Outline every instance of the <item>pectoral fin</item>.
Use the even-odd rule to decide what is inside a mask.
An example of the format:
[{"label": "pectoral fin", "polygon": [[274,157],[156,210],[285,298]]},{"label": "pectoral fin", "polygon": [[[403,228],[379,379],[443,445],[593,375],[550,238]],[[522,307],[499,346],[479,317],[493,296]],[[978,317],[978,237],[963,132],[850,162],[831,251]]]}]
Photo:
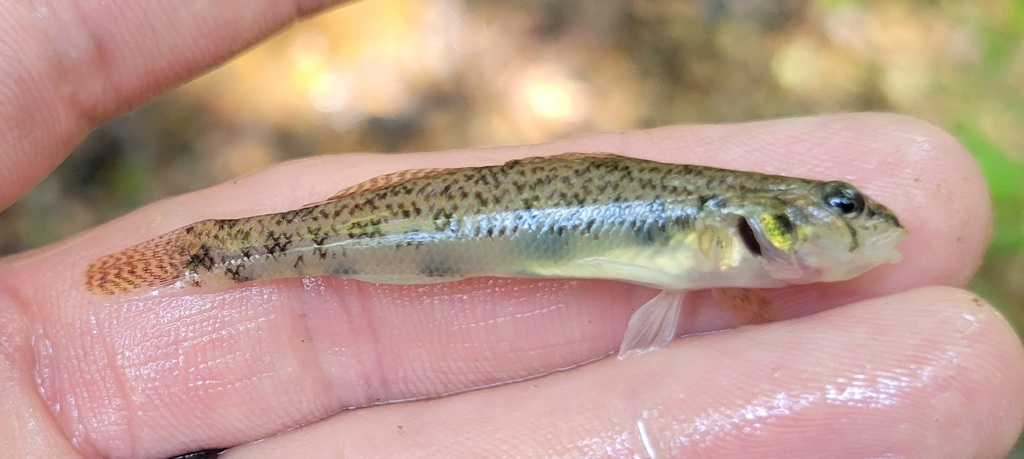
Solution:
[{"label": "pectoral fin", "polygon": [[618,356],[619,359],[637,355],[666,346],[675,337],[685,292],[664,290],[634,312],[629,321]]}]

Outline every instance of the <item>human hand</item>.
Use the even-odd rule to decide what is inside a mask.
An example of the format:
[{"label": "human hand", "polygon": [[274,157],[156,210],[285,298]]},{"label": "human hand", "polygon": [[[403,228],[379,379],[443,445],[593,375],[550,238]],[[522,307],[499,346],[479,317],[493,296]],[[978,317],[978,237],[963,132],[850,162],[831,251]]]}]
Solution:
[{"label": "human hand", "polygon": [[[614,282],[492,279],[423,286],[372,285],[338,278],[280,280],[173,298],[106,299],[92,296],[82,286],[82,271],[93,259],[199,219],[236,217],[296,208],[365,179],[402,169],[494,164],[513,158],[577,151],[606,151],[654,159],[849,181],[894,210],[909,231],[901,264],[881,267],[850,282],[783,289],[770,293],[786,321],[678,340],[665,349],[622,361],[610,359],[540,378],[439,398],[349,411],[228,452],[227,456],[286,454],[466,456],[481,455],[555,456],[644,454],[647,447],[663,456],[808,455],[830,451],[846,456],[997,457],[1010,447],[1024,420],[1024,351],[1007,323],[985,302],[958,288],[966,283],[979,264],[989,229],[989,204],[980,174],[968,155],[945,133],[913,119],[886,115],[843,115],[724,126],[693,126],[588,136],[546,145],[437,154],[335,156],[288,163],[218,187],[165,200],[68,241],[0,261],[0,383],[2,451],[15,457],[63,455],[157,457],[241,444],[320,419],[345,408],[446,394],[527,378],[596,359],[616,349],[631,311],[655,293],[649,289]],[[62,157],[88,128],[251,43],[290,19],[295,4],[222,3],[148,24],[152,2],[119,12],[86,9],[69,23],[32,23],[24,11],[0,12],[14,24],[45,26],[48,37],[3,27],[21,52],[3,56],[2,78],[15,84],[0,96],[5,122],[0,125],[0,201],[10,203]],[[689,334],[736,325],[705,297],[684,316]],[[86,30],[102,60],[69,51]],[[148,30],[153,42],[139,41],[137,30]],[[238,9],[261,12],[240,19]]]}]

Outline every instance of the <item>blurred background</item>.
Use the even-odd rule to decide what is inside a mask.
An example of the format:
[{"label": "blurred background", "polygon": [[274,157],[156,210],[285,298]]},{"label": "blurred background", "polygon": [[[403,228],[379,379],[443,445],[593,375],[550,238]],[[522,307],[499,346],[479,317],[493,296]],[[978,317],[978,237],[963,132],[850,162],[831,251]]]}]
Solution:
[{"label": "blurred background", "polygon": [[[154,200],[219,183],[294,157],[352,151],[394,152],[541,142],[592,131],[614,131],[671,124],[731,122],[842,111],[892,111],[922,118],[949,130],[974,154],[986,173],[996,211],[995,231],[985,265],[971,288],[1002,309],[1021,332],[1024,322],[1024,1],[891,1],[819,0],[756,2],[737,0],[667,1],[497,0],[368,0],[339,8],[294,26],[220,68],[96,130],[65,163],[18,203],[0,214],[0,255],[37,247],[104,222]],[[1024,457],[1019,441],[1016,457]]]}]

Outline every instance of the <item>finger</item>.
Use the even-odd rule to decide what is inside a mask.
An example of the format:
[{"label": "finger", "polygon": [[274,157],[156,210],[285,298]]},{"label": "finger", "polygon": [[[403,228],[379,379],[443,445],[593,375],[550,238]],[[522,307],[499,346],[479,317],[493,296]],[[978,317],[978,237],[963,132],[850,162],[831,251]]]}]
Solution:
[{"label": "finger", "polygon": [[[803,290],[786,308],[812,310],[922,285],[963,283],[980,256],[988,230],[987,196],[978,172],[960,146],[934,127],[906,118],[881,115],[845,115],[728,126],[668,128],[617,135],[596,135],[548,145],[460,153],[319,158],[289,164],[229,184],[161,202],[72,241],[0,265],[0,289],[24,304],[37,343],[48,344],[40,365],[50,369],[40,381],[50,404],[76,407],[57,414],[58,422],[78,443],[110,455],[145,455],[237,444],[319,418],[341,408],[441,394],[532,376],[599,357],[616,348],[631,310],[654,294],[648,289],[611,282],[498,280],[485,279],[431,286],[386,286],[332,278],[262,282],[224,291],[183,296],[110,301],[90,296],[80,284],[85,265],[99,256],[204,217],[228,218],[294,208],[323,198],[358,181],[399,169],[494,164],[511,158],[575,151],[609,151],[647,158],[776,172],[819,178],[846,178],[896,211],[911,233],[900,247],[905,262],[878,269],[864,279]],[[722,327],[710,308],[700,308],[697,317],[687,317],[689,332]],[[943,208],[950,223],[934,224],[934,208]]]},{"label": "finger", "polygon": [[54,422],[48,408],[39,397],[32,368],[28,363],[34,353],[25,337],[25,325],[16,305],[10,299],[0,296],[0,402],[4,408],[0,412],[0,449],[6,457],[73,457],[76,451],[67,441],[59,426]]},{"label": "finger", "polygon": [[87,131],[100,122],[133,107],[157,93],[193,77],[256,42],[300,16],[322,9],[338,1],[319,0],[293,1],[235,1],[135,2],[124,0],[113,2],[4,2],[0,7],[0,78],[5,83],[0,90],[0,162],[0,209],[5,208],[60,162]]},{"label": "finger", "polygon": [[607,360],[569,372],[441,399],[346,412],[325,421],[234,450],[224,457],[242,457],[342,455],[348,457],[586,457],[752,457],[1003,457],[1012,446],[1024,418],[1024,351],[1012,330],[996,311],[969,293],[951,288],[927,288],[867,301],[803,319],[680,340],[664,350],[624,362]]}]

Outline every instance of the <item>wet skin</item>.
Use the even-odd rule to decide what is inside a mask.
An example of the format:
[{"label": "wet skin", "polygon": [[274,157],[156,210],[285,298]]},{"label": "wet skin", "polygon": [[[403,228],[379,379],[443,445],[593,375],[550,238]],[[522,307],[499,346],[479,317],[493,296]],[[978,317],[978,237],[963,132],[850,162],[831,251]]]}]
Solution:
[{"label": "wet skin", "polygon": [[[823,179],[843,178],[893,209],[910,234],[900,247],[904,259],[849,282],[782,289],[773,295],[781,322],[682,339],[659,351],[625,361],[608,359],[545,377],[441,398],[350,411],[226,453],[240,457],[328,450],[355,456],[419,453],[545,455],[645,453],[726,455],[754,451],[777,456],[820,453],[823,444],[850,456],[999,457],[1012,445],[1024,418],[1024,350],[1008,325],[990,305],[961,289],[979,265],[990,227],[988,198],[979,171],[961,146],[936,127],[905,117],[855,114],[719,126],[680,126],[617,134],[598,134],[544,145],[440,154],[326,157],[280,165],[237,181],[157,203],[68,241],[0,260],[0,399],[0,449],[14,456],[164,457],[203,449],[239,445],[320,419],[347,407],[439,395],[518,380],[598,358],[615,350],[632,306],[654,295],[651,289],[604,281],[475,280],[432,286],[384,286],[334,278],[264,282],[210,294],[112,303],[94,300],[81,286],[81,273],[88,262],[123,247],[125,233],[149,238],[205,218],[239,217],[295,208],[372,177],[408,168],[470,166],[571,151],[606,151],[657,160],[696,163]],[[97,122],[116,115],[256,41],[314,6],[249,1],[213,3],[166,16],[156,2],[110,10],[95,2],[41,16],[8,3],[0,14],[18,27],[4,27],[0,75],[11,90],[0,93],[0,133],[0,199],[9,204],[40,179]],[[733,325],[727,312],[700,306],[685,321],[686,332],[717,330]],[[302,176],[310,187],[282,192],[278,185]],[[146,30],[146,41],[129,33]]]}]

